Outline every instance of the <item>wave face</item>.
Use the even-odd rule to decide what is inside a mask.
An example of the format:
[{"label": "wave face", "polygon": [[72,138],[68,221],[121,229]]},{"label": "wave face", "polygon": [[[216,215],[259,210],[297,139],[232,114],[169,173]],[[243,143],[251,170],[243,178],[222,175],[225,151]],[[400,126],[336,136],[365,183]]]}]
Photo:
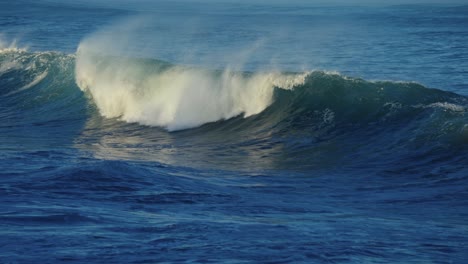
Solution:
[{"label": "wave face", "polygon": [[277,91],[275,103],[270,111],[272,115],[279,116],[280,127],[285,130],[296,127],[316,129],[325,126],[331,126],[335,129],[353,128],[365,128],[371,131],[393,126],[411,126],[415,123],[419,125],[417,129],[412,130],[408,136],[430,135],[435,139],[443,136],[464,137],[466,132],[466,122],[467,98],[450,92],[427,88],[416,83],[383,81],[367,81],[362,79],[345,77],[335,73],[328,73],[320,71],[315,71],[306,76],[304,84],[296,86],[293,91]]},{"label": "wave face", "polygon": [[76,87],[74,75],[75,60],[73,55],[69,55],[53,52],[41,52],[33,53],[14,48],[0,50],[0,148],[4,150],[25,151],[32,149],[43,149],[48,151],[51,149],[66,145],[71,145],[74,139],[80,132],[88,116],[88,104],[81,91]]},{"label": "wave face", "polygon": [[[14,131],[19,126],[42,126],[44,131],[34,130],[37,135],[56,133],[57,137],[78,142],[80,147],[93,149],[96,155],[107,158],[150,159],[172,164],[182,162],[196,166],[219,166],[231,168],[318,168],[345,164],[399,162],[403,159],[428,153],[433,154],[463,150],[468,142],[467,98],[450,92],[427,88],[415,83],[364,80],[321,71],[299,73],[214,71],[147,59],[135,59],[97,55],[81,47],[76,56],[50,52],[33,53],[12,49],[2,50],[0,75],[2,108],[1,115],[8,118],[2,129]],[[147,151],[171,146],[178,136],[192,140],[193,144],[179,144],[177,152]],[[112,142],[134,142],[139,148],[134,145],[116,148],[114,144],[103,143],[105,133],[106,140],[113,136]],[[172,131],[193,128],[179,133],[169,133],[156,127]],[[97,150],[92,146],[97,139],[101,148]],[[211,158],[200,159],[200,151]],[[99,121],[99,115],[111,119]],[[50,130],[60,125],[60,130]]]},{"label": "wave face", "polygon": [[31,53],[24,50],[13,48],[0,50],[0,80],[2,87],[0,93],[3,103],[13,105],[13,101],[22,101],[22,103],[14,105],[24,110],[37,110],[43,108],[50,110],[57,110],[49,114],[56,115],[64,114],[68,109],[64,106],[76,97],[81,97],[79,92],[75,88],[73,71],[75,63],[74,55],[69,55],[53,52],[43,52]]}]

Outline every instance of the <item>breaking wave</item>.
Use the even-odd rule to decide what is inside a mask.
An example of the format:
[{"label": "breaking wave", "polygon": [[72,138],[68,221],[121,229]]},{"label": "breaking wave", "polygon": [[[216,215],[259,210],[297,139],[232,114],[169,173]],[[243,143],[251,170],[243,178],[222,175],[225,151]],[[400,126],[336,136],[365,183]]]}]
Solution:
[{"label": "breaking wave", "polygon": [[274,88],[291,89],[304,83],[307,73],[293,74],[285,74],[277,72],[247,73],[235,72],[229,69],[221,71],[213,71],[187,66],[173,65],[161,61],[140,59],[130,59],[111,57],[103,57],[87,50],[86,46],[81,46],[77,52],[76,69],[76,77],[77,83],[81,90],[90,94],[102,115],[109,118],[117,117],[127,122],[135,122],[145,125],[165,127],[169,130],[177,130],[195,127],[207,123],[231,118],[240,115],[247,117],[260,113],[272,103]]},{"label": "breaking wave", "polygon": [[317,138],[355,131],[372,134],[393,133],[391,138],[419,142],[436,142],[449,139],[464,143],[468,143],[468,120],[467,116],[468,99],[464,96],[440,90],[427,88],[416,83],[383,81],[370,81],[322,71],[298,73],[264,72],[238,72],[227,69],[218,71],[199,68],[193,66],[175,65],[162,61],[150,59],[137,59],[96,55],[81,46],[76,55],[70,55],[54,52],[30,52],[14,49],[3,50],[0,54],[0,85],[1,115],[11,123],[16,115],[23,122],[32,122],[71,119],[85,119],[90,115],[99,114],[105,117],[142,125],[162,127],[170,131],[199,127],[215,130],[222,126],[222,133],[241,130],[247,133],[266,133],[280,135],[300,134],[302,138]]}]

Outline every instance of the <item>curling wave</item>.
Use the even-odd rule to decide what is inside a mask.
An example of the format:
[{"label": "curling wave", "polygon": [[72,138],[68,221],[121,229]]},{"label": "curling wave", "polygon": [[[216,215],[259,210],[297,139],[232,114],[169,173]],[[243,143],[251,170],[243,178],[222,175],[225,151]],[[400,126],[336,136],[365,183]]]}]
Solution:
[{"label": "curling wave", "polygon": [[57,120],[84,118],[85,108],[85,100],[81,92],[76,87],[74,75],[75,56],[54,52],[28,52],[22,49],[12,48],[0,49],[0,99],[2,104],[1,112],[9,121],[16,120],[15,122],[26,122],[30,123]]},{"label": "curling wave", "polygon": [[22,122],[86,118],[88,113],[98,113],[107,118],[116,118],[129,123],[163,127],[171,131],[202,126],[201,130],[222,128],[224,133],[241,130],[254,134],[267,131],[276,135],[301,134],[304,138],[327,134],[350,133],[355,130],[363,130],[377,135],[384,127],[388,130],[398,128],[398,136],[422,142],[454,139],[458,142],[468,142],[468,120],[467,116],[468,99],[464,96],[435,89],[430,89],[416,83],[381,81],[370,81],[319,71],[304,73],[252,72],[214,71],[187,66],[176,65],[151,59],[135,59],[96,55],[81,48],[75,56],[52,52],[41,52],[33,53],[20,50],[7,50],[0,53],[0,94],[2,117],[21,116]]}]

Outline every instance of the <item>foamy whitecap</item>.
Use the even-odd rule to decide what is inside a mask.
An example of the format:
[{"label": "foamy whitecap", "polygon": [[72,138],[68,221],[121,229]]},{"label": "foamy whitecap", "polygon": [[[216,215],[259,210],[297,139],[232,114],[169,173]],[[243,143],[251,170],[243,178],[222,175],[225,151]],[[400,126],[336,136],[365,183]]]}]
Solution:
[{"label": "foamy whitecap", "polygon": [[1,34],[0,37],[0,55],[1,53],[14,52],[24,52],[28,49],[24,47],[19,47],[17,42],[19,41],[15,40],[14,40],[10,42],[5,41],[2,36]]},{"label": "foamy whitecap", "polygon": [[95,52],[94,48],[85,42],[80,45],[77,53],[76,70],[76,81],[81,90],[89,92],[102,115],[109,118],[119,118],[128,122],[135,122],[145,125],[165,127],[169,130],[177,130],[199,126],[205,123],[231,118],[240,115],[247,117],[260,113],[273,102],[273,92],[275,87],[289,89],[304,83],[307,73],[299,74],[284,74],[273,72],[268,72],[252,74],[243,74],[227,69],[221,72],[216,72],[190,67],[167,65],[158,65],[156,61],[149,65],[141,61],[103,56]]}]

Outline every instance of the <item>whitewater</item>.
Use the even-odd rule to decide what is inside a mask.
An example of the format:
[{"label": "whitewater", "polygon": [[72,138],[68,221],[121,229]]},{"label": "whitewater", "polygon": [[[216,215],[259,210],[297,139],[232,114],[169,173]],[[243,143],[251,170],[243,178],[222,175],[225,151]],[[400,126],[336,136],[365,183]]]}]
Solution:
[{"label": "whitewater", "polygon": [[305,2],[289,3],[218,3],[214,1],[150,2],[120,1],[118,7],[105,1],[56,2],[23,0],[12,3],[0,0],[0,259],[6,263],[306,263],[464,263],[468,258],[465,247],[468,242],[468,102],[466,6],[452,4],[359,6],[321,5]]}]

